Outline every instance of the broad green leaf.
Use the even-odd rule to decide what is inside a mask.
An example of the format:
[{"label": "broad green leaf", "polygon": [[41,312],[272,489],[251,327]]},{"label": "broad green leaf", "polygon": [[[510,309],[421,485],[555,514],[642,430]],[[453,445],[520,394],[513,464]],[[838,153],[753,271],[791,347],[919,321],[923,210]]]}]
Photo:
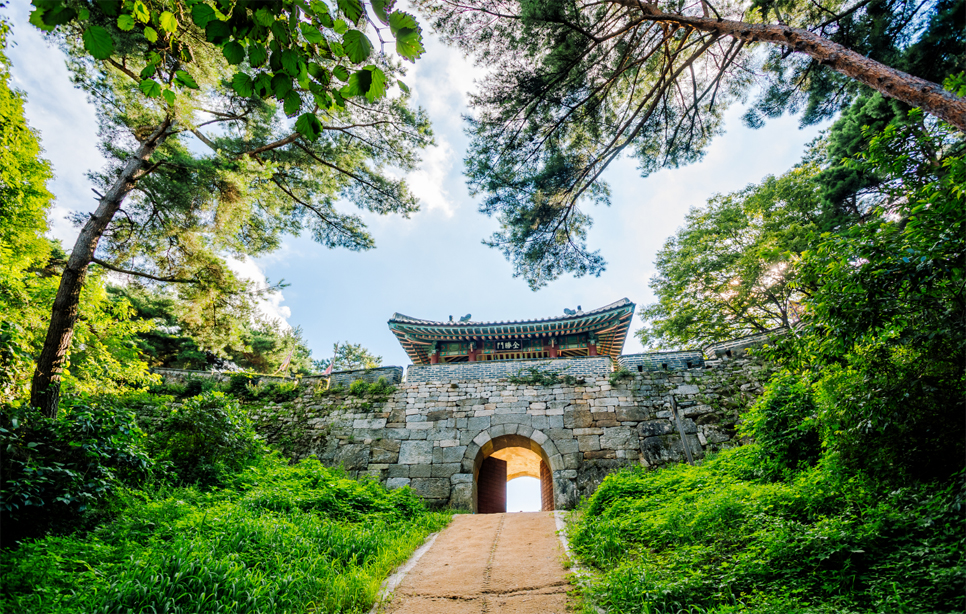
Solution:
[{"label": "broad green leaf", "polygon": [[396,49],[398,54],[409,60],[415,60],[425,52],[422,42],[421,30],[413,16],[401,11],[395,11],[390,16],[390,29],[396,40]]},{"label": "broad green leaf", "polygon": [[44,31],[49,32],[54,30],[55,26],[46,24],[44,21],[44,11],[41,9],[35,9],[30,14],[28,21],[36,27]]},{"label": "broad green leaf", "polygon": [[89,20],[90,14],[89,10],[85,8],[81,8],[78,12],[78,20],[83,21]]},{"label": "broad green leaf", "polygon": [[254,85],[252,79],[247,74],[239,72],[234,75],[232,79],[232,88],[239,96],[246,97],[252,96],[254,89]]},{"label": "broad green leaf", "polygon": [[389,25],[389,19],[388,15],[392,12],[392,9],[395,3],[395,0],[372,0],[371,5],[377,17],[385,24]]},{"label": "broad green leaf", "polygon": [[231,32],[230,28],[227,23],[216,20],[212,20],[205,26],[206,34],[206,40],[216,45],[220,45],[229,39]]},{"label": "broad green leaf", "polygon": [[271,30],[274,36],[281,45],[288,45],[290,39],[286,24],[282,21],[275,21],[271,26]]},{"label": "broad green leaf", "polygon": [[279,99],[283,99],[292,89],[292,78],[284,73],[277,73],[271,80],[271,86],[274,96]]},{"label": "broad green leaf", "polygon": [[267,61],[268,57],[267,51],[263,45],[255,43],[249,44],[248,53],[249,62],[254,68],[262,65]]},{"label": "broad green leaf", "polygon": [[170,33],[176,32],[178,28],[178,22],[175,16],[170,11],[163,11],[160,16],[159,21],[161,28]]},{"label": "broad green leaf", "polygon": [[131,15],[123,14],[118,17],[117,21],[117,25],[120,30],[125,31],[129,31],[133,29],[136,23],[134,19]]},{"label": "broad green leaf", "polygon": [[298,76],[299,72],[299,57],[297,53],[291,50],[287,49],[282,51],[281,58],[282,69],[290,76],[294,78]]},{"label": "broad green leaf", "polygon": [[158,32],[149,26],[144,27],[144,36],[149,42],[154,43],[158,40]]},{"label": "broad green leaf", "polygon": [[347,98],[361,96],[367,93],[371,84],[372,76],[369,71],[364,69],[355,72],[350,75],[347,85],[342,88],[342,94]]},{"label": "broad green leaf", "polygon": [[299,86],[303,89],[308,89],[312,83],[308,75],[307,66],[303,60],[299,59],[299,71],[297,79]]},{"label": "broad green leaf", "polygon": [[330,48],[334,56],[339,57],[343,57],[346,55],[341,43],[333,41],[330,44]]},{"label": "broad green leaf", "polygon": [[412,61],[419,58],[425,51],[422,42],[422,37],[420,31],[402,31],[396,38],[396,49],[398,54],[407,59]]},{"label": "broad green leaf", "polygon": [[419,28],[414,16],[402,11],[395,11],[390,16],[389,22],[390,30],[393,36],[398,36],[401,30],[418,30]]},{"label": "broad green leaf", "polygon": [[320,31],[309,23],[304,22],[299,24],[299,26],[305,39],[310,43],[315,44],[322,43],[323,37]]},{"label": "broad green leaf", "polygon": [[340,107],[345,107],[345,102],[339,90],[331,90],[331,94],[336,105]]},{"label": "broad green leaf", "polygon": [[230,65],[239,65],[245,58],[245,50],[243,46],[237,42],[231,41],[222,46],[222,53]]},{"label": "broad green leaf", "polygon": [[348,81],[349,77],[348,70],[343,66],[339,65],[333,68],[332,73],[335,77],[344,82]]},{"label": "broad green leaf", "polygon": [[323,85],[327,85],[330,81],[330,74],[328,70],[320,65],[315,63],[310,63],[307,68],[310,76]]},{"label": "broad green leaf", "polygon": [[334,28],[335,23],[333,19],[330,14],[326,13],[317,14],[318,21],[323,27],[331,29]]},{"label": "broad green leaf", "polygon": [[263,99],[270,97],[272,94],[272,81],[271,76],[267,73],[261,73],[254,79],[254,93],[259,97]]},{"label": "broad green leaf", "polygon": [[56,5],[55,6],[43,13],[43,22],[51,26],[63,25],[73,20],[77,17],[77,13],[74,9]]},{"label": "broad green leaf", "polygon": [[206,4],[199,3],[191,7],[192,19],[196,26],[200,28],[205,28],[209,22],[216,19],[216,15],[214,9]]},{"label": "broad green leaf", "polygon": [[174,91],[169,89],[165,89],[162,93],[163,96],[169,105],[173,105],[176,99],[176,95]]},{"label": "broad green leaf", "polygon": [[199,89],[198,85],[194,79],[190,74],[183,70],[178,70],[175,74],[175,81],[185,87],[192,89]]},{"label": "broad green leaf", "polygon": [[114,50],[114,44],[108,32],[102,26],[89,26],[83,33],[82,38],[85,49],[96,59],[103,60],[111,56]]},{"label": "broad green leaf", "polygon": [[294,91],[290,91],[285,95],[283,105],[283,111],[287,116],[291,117],[298,113],[302,105],[302,101],[298,93]]},{"label": "broad green leaf", "polygon": [[397,82],[402,91],[406,93],[410,93],[410,88],[401,80],[397,80]]},{"label": "broad green leaf", "polygon": [[269,27],[275,22],[275,16],[266,7],[261,7],[254,13],[255,22],[264,27]]},{"label": "broad green leaf", "polygon": [[322,125],[318,118],[313,113],[303,113],[296,121],[295,128],[302,136],[311,141],[317,140],[321,134],[322,130]]},{"label": "broad green leaf", "polygon": [[161,96],[161,87],[159,83],[152,79],[145,79],[140,82],[139,89],[147,96],[151,98],[156,98]]},{"label": "broad green leaf", "polygon": [[336,19],[332,27],[337,33],[341,35],[348,31],[349,27],[345,20],[341,19]]},{"label": "broad green leaf", "polygon": [[382,70],[375,66],[370,66],[365,68],[362,72],[369,73],[370,77],[370,83],[365,95],[369,102],[373,102],[385,96],[386,92],[386,75]]},{"label": "broad green leaf", "polygon": [[157,67],[158,66],[152,63],[146,65],[141,71],[139,76],[142,80],[150,78],[154,73]]},{"label": "broad green leaf", "polygon": [[135,0],[132,9],[132,14],[134,18],[143,23],[148,23],[150,20],[150,12],[146,5],[140,0]]},{"label": "broad green leaf", "polygon": [[329,109],[332,107],[333,101],[331,97],[325,91],[314,94],[314,99],[316,103],[320,108],[325,109]]},{"label": "broad green leaf", "polygon": [[357,24],[364,12],[362,4],[360,0],[337,0],[337,4],[339,9],[352,24]]},{"label": "broad green leaf", "polygon": [[370,57],[373,46],[364,33],[358,30],[352,30],[343,35],[343,46],[346,53],[351,62],[358,64],[363,62]]}]

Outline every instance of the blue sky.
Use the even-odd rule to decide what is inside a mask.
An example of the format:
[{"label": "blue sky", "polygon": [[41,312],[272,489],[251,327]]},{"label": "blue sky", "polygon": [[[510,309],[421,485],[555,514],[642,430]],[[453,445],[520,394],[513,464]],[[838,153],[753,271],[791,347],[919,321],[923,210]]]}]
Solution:
[{"label": "blue sky", "polygon": [[[740,106],[726,112],[726,133],[714,141],[701,163],[641,177],[632,158],[619,159],[603,175],[612,187],[612,207],[589,209],[595,220],[588,244],[601,250],[608,262],[607,270],[597,278],[562,278],[539,291],[531,292],[523,279],[513,279],[511,266],[498,252],[480,244],[498,225],[477,211],[478,200],[469,195],[462,176],[467,141],[461,115],[469,113],[466,100],[482,70],[429,34],[426,54],[412,67],[406,80],[414,94],[414,103],[427,109],[436,134],[436,145],[424,153],[422,167],[408,178],[423,208],[409,219],[364,215],[378,246],[365,254],[324,248],[305,237],[287,239],[279,251],[256,262],[237,263],[238,269],[254,279],[284,280],[290,286],[263,306],[264,312],[301,327],[316,359],[328,356],[335,341],[359,342],[381,357],[385,365],[406,365],[410,362],[385,324],[394,312],[438,320],[472,314],[474,320],[526,319],[563,314],[563,308],[595,308],[626,296],[641,306],[654,300],[647,283],[654,273],[654,254],[679,227],[690,207],[703,205],[714,193],[735,191],[770,174],[783,173],[799,160],[807,143],[818,135],[818,126],[800,130],[795,117],[782,117],[755,131],[742,126]],[[73,88],[61,51],[47,45],[38,31],[27,23],[29,5],[24,0],[2,10],[12,20],[14,46],[9,49],[14,86],[26,92],[28,122],[41,133],[45,154],[54,166],[55,179],[50,187],[57,200],[51,218],[51,233],[69,249],[77,232],[63,218],[69,210],[92,210],[95,203],[86,171],[99,168],[103,161],[98,151],[96,114],[82,92]],[[629,334],[624,353],[641,352],[641,344]],[[636,315],[632,332],[642,326]]]}]

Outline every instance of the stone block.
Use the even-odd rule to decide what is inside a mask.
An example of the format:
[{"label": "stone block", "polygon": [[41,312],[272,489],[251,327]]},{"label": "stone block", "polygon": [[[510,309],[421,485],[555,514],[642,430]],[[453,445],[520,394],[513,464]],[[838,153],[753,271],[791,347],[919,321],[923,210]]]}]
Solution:
[{"label": "stone block", "polygon": [[621,406],[617,408],[615,412],[617,420],[622,422],[635,421],[641,421],[646,420],[649,416],[649,412],[643,407],[636,405],[631,406]]},{"label": "stone block", "polygon": [[488,416],[484,416],[480,417],[472,417],[467,419],[467,430],[472,431],[478,431],[488,429],[491,424],[491,418]]},{"label": "stone block", "polygon": [[532,416],[525,414],[497,414],[491,417],[490,416],[491,425],[504,424],[519,424],[530,425],[532,422]]},{"label": "stone block", "polygon": [[598,450],[596,451],[588,451],[583,453],[584,459],[617,459],[616,451],[612,450]]},{"label": "stone block", "polygon": [[585,409],[565,409],[563,415],[563,424],[564,428],[587,428],[593,426],[593,419],[589,410]]},{"label": "stone block", "polygon": [[410,477],[410,465],[397,465],[390,465],[388,469],[388,474],[387,474],[389,478],[406,478]]},{"label": "stone block", "polygon": [[421,497],[431,499],[442,499],[450,497],[451,487],[450,479],[448,478],[413,478],[410,484],[411,488]]},{"label": "stone block", "polygon": [[410,485],[411,480],[407,477],[390,477],[386,482],[386,488],[390,490],[401,488]]},{"label": "stone block", "polygon": [[548,439],[547,435],[540,431],[536,430],[529,435],[532,440],[541,445],[545,443]]},{"label": "stone block", "polygon": [[399,464],[416,465],[431,464],[433,457],[433,444],[429,441],[402,441],[399,454]]},{"label": "stone block", "polygon": [[399,441],[391,439],[380,439],[372,443],[370,447],[371,450],[370,463],[394,463],[398,462],[399,451],[401,445]]},{"label": "stone block", "polygon": [[463,484],[467,483],[472,485],[473,481],[473,473],[458,473],[451,476],[451,483],[455,485],[456,484]]},{"label": "stone block", "polygon": [[460,461],[455,463],[435,464],[431,465],[431,477],[436,478],[445,478],[449,479],[454,474],[460,473],[461,469],[461,465]]},{"label": "stone block", "polygon": [[432,473],[432,464],[425,464],[423,465],[410,465],[410,477],[415,478],[419,477],[422,478],[426,478],[431,477]]},{"label": "stone block", "polygon": [[666,420],[652,420],[640,423],[638,426],[638,432],[640,437],[645,438],[668,435],[674,432],[674,426]]},{"label": "stone block", "polygon": [[608,427],[603,429],[604,433],[600,438],[600,445],[602,449],[610,449],[614,450],[636,448],[639,446],[639,438],[631,428],[622,426]]},{"label": "stone block", "polygon": [[560,453],[565,455],[579,452],[578,441],[574,438],[567,439],[553,440],[557,449]]},{"label": "stone block", "polygon": [[596,435],[581,435],[577,437],[578,447],[581,452],[584,452],[600,450],[601,446],[600,437]]},{"label": "stone block", "polygon": [[349,445],[340,446],[336,452],[333,460],[336,465],[341,465],[348,471],[356,471],[365,469],[369,461],[369,450],[367,446],[360,444],[347,444]]},{"label": "stone block", "polygon": [[453,463],[458,463],[462,462],[466,450],[466,446],[457,446],[453,447],[437,447],[433,449],[432,461],[434,464]]},{"label": "stone block", "polygon": [[457,483],[452,486],[449,503],[451,508],[462,510],[472,511],[472,503],[473,483]]}]

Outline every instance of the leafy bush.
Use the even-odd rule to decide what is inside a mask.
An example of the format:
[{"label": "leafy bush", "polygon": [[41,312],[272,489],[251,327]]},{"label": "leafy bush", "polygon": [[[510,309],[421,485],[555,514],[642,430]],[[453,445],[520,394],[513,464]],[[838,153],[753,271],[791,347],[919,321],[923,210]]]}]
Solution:
[{"label": "leafy bush", "polygon": [[763,393],[745,416],[739,428],[742,435],[755,439],[760,456],[760,470],[764,476],[780,477],[783,472],[812,466],[818,461],[821,451],[817,411],[813,396],[812,384],[808,376],[782,372],[774,376],[766,386]]},{"label": "leafy bush", "polygon": [[247,373],[239,373],[231,375],[229,379],[228,388],[227,392],[239,399],[250,399],[250,386],[258,384],[260,378],[257,374]]},{"label": "leafy bush", "polygon": [[371,385],[365,380],[360,379],[352,382],[349,387],[348,394],[352,396],[356,396],[361,397],[366,395],[369,391]]},{"label": "leafy bush", "polygon": [[233,476],[232,489],[203,492],[195,488],[174,488],[128,496],[125,512],[84,537],[48,538],[27,544],[0,557],[0,573],[4,578],[0,594],[0,611],[53,613],[150,611],[262,613],[267,612],[368,612],[385,577],[409,556],[430,532],[441,529],[450,517],[428,512],[409,488],[389,491],[375,483],[354,481],[312,459],[291,467],[278,456],[267,458]]},{"label": "leafy bush", "polygon": [[247,415],[235,400],[220,392],[212,392],[188,399],[181,405],[171,405],[158,422],[153,425],[149,438],[149,448],[156,459],[169,465],[175,478],[185,484],[213,485],[221,482],[226,472],[240,470],[251,460],[260,446]]},{"label": "leafy bush", "polygon": [[66,400],[62,418],[49,419],[30,407],[3,406],[0,412],[0,509],[3,516],[2,540],[5,546],[15,541],[51,530],[58,531],[69,530],[82,525],[90,514],[123,483],[134,484],[146,477],[153,464],[142,446],[144,434],[138,427],[134,413],[103,400]]},{"label": "leafy bush", "polygon": [[609,377],[609,381],[612,386],[617,386],[622,380],[634,378],[634,374],[623,366],[622,366],[615,370]]},{"label": "leafy bush", "polygon": [[724,452],[696,467],[681,465],[657,471],[625,470],[608,476],[570,527],[571,542],[580,561],[601,571],[586,591],[590,600],[607,611],[628,613],[691,612],[721,613],[741,612],[962,612],[966,606],[966,534],[961,530],[966,492],[962,478],[943,484],[921,484],[893,490],[863,476],[850,476],[834,463],[821,462],[783,482],[754,480],[760,451],[751,445]]}]

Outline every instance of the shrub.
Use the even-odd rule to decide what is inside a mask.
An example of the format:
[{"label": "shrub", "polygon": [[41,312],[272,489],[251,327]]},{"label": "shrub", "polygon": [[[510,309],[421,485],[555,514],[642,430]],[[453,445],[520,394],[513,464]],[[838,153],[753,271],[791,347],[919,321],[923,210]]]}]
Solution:
[{"label": "shrub", "polygon": [[180,406],[172,405],[154,428],[149,438],[149,446],[156,459],[169,464],[175,478],[182,483],[189,484],[212,485],[220,483],[227,471],[239,470],[252,459],[259,447],[253,427],[237,401],[220,392],[212,392],[188,399]]},{"label": "shrub", "polygon": [[83,525],[91,514],[123,483],[135,484],[147,476],[153,463],[143,447],[144,433],[139,429],[133,412],[111,404],[106,400],[65,400],[62,418],[49,419],[30,407],[3,406],[0,414],[0,507],[3,517],[3,545],[48,531],[67,531]]},{"label": "shrub", "polygon": [[192,377],[185,380],[185,388],[181,396],[188,397],[197,396],[204,393],[218,390],[219,386],[218,382],[211,378],[203,377]]},{"label": "shrub", "polygon": [[786,470],[795,470],[814,465],[818,461],[821,451],[821,444],[811,381],[807,375],[796,375],[786,371],[775,375],[767,385],[763,393],[745,416],[740,428],[740,433],[755,440],[760,456],[762,474],[777,478]]},{"label": "shrub", "polygon": [[227,391],[238,399],[249,399],[251,394],[250,386],[253,385],[257,386],[260,378],[258,375],[251,373],[238,373],[230,376]]},{"label": "shrub", "polygon": [[348,394],[360,397],[365,396],[369,392],[370,388],[370,384],[364,380],[360,379],[354,381],[350,384]]}]

